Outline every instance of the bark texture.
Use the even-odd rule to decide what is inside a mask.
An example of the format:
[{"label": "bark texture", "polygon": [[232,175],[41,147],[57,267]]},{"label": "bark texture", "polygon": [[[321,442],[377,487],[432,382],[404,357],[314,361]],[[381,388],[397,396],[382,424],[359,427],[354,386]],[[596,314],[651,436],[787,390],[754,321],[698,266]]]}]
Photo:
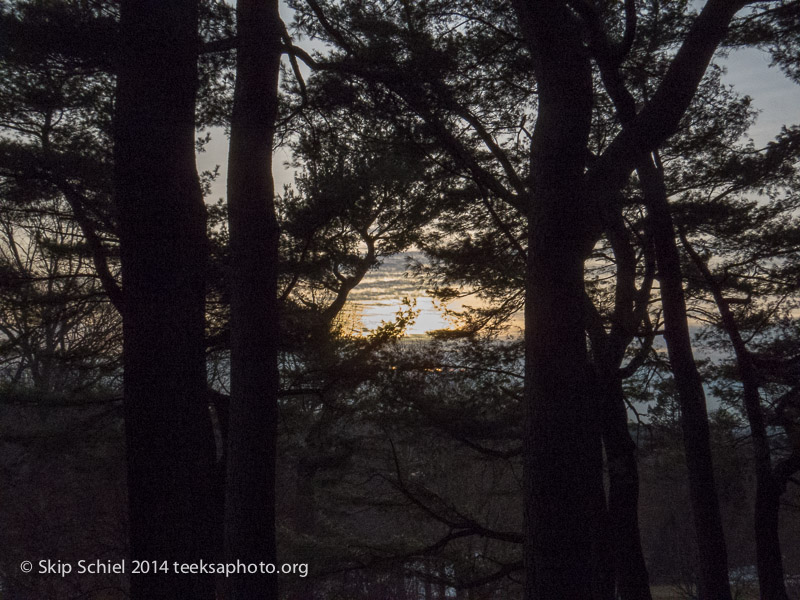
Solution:
[{"label": "bark texture", "polygon": [[525,599],[593,598],[596,570],[592,549],[596,546],[604,512],[599,431],[588,388],[588,362],[583,311],[584,260],[587,252],[586,232],[580,224],[587,222],[583,178],[592,102],[591,68],[575,18],[562,1],[525,2],[515,2],[520,26],[535,63],[539,96],[539,112],[533,136],[531,164],[532,194],[528,205],[529,239],[526,280],[525,330],[526,360],[524,400],[526,405],[524,446],[525,556]]},{"label": "bark texture", "polygon": [[[204,343],[204,277],[206,253],[205,211],[195,164],[194,117],[197,76],[197,0],[124,0],[121,4],[121,47],[115,115],[115,198],[119,216],[123,296],[123,331],[125,418],[127,449],[131,559],[190,562],[211,558],[210,538],[214,520],[210,505],[215,446],[207,407]],[[213,598],[213,581],[209,576],[174,574],[164,572],[131,577],[132,599]]]},{"label": "bark texture", "polygon": [[[227,560],[252,563],[276,561],[275,530],[275,473],[279,377],[278,370],[278,227],[274,204],[274,184],[271,171],[272,151],[278,104],[278,80],[281,50],[280,42],[282,29],[277,0],[239,0],[237,4],[238,49],[228,171],[228,198],[231,263],[230,281],[231,299],[231,383],[225,511],[225,547]],[[228,579],[228,600],[276,599],[278,595],[277,576],[263,574],[236,575]]]}]

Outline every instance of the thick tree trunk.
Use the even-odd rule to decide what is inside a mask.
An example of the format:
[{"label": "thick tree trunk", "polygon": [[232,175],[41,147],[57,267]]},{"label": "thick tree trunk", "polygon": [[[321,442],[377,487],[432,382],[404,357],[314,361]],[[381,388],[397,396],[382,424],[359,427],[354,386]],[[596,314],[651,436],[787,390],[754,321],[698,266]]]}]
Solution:
[{"label": "thick tree trunk", "polygon": [[[173,574],[173,561],[194,562],[211,557],[213,517],[210,504],[214,454],[214,444],[206,398],[204,339],[204,279],[206,251],[205,212],[194,159],[194,113],[197,78],[197,0],[124,0],[121,5],[121,60],[118,73],[115,121],[115,198],[119,215],[123,295],[123,348],[131,558],[152,561],[149,575],[131,576],[132,599],[213,598],[213,580],[208,576]],[[167,574],[161,571],[161,561],[169,561]]]},{"label": "thick tree trunk", "polygon": [[728,579],[727,554],[714,475],[706,401],[701,379],[694,360],[688,326],[688,319],[682,285],[680,260],[662,176],[651,160],[647,159],[640,164],[637,170],[642,181],[650,219],[661,291],[661,300],[664,311],[665,335],[670,362],[677,389],[681,412],[681,422],[689,480],[690,496],[699,552],[699,600],[729,600],[731,596]]},{"label": "thick tree trunk", "polygon": [[[278,227],[274,204],[274,186],[271,170],[272,151],[277,113],[281,24],[277,0],[239,0],[237,4],[237,73],[231,129],[228,177],[228,200],[231,259],[231,392],[226,489],[225,544],[227,561],[276,563],[275,528],[275,484],[278,388],[278,302],[277,297]],[[263,574],[229,577],[229,600],[277,599],[277,576]]]},{"label": "thick tree trunk", "polygon": [[597,600],[616,600],[615,570],[614,551],[612,544],[613,538],[613,532],[606,497],[601,497],[602,507],[593,541],[592,550],[592,576],[593,586],[592,599]]},{"label": "thick tree trunk", "polygon": [[538,84],[539,107],[532,145],[531,176],[533,187],[529,213],[529,244],[526,278],[525,335],[526,355],[525,380],[524,487],[526,600],[593,598],[593,553],[603,512],[602,465],[597,415],[588,386],[588,362],[583,314],[584,276],[587,234],[582,225],[588,220],[582,186],[592,102],[591,70],[575,19],[565,4],[556,0],[528,3],[520,1],[515,3],[521,29],[534,59]]},{"label": "thick tree trunk", "polygon": [[533,226],[529,247],[536,258],[529,261],[526,301],[526,423],[524,445],[526,474],[524,488],[525,497],[526,567],[526,599],[575,598],[592,598],[593,566],[592,551],[603,511],[601,456],[595,411],[592,407],[587,383],[586,344],[578,303],[583,291],[583,261],[578,257],[568,257],[568,249],[557,243],[547,249],[548,241],[568,234],[563,229]]}]

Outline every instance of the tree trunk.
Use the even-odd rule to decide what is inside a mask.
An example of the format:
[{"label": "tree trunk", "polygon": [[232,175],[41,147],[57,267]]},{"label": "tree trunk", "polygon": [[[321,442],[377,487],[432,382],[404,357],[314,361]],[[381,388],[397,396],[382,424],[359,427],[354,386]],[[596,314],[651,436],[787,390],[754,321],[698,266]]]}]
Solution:
[{"label": "tree trunk", "polygon": [[626,351],[645,316],[653,282],[654,260],[651,252],[645,251],[645,272],[641,287],[637,289],[637,257],[621,213],[608,212],[604,218],[606,232],[617,262],[614,310],[612,314],[610,331],[606,332],[602,319],[593,304],[589,306],[592,316],[590,336],[598,379],[598,389],[602,399],[601,408],[602,436],[608,470],[608,497],[609,545],[611,549],[617,593],[622,600],[651,600],[649,577],[642,549],[638,518],[639,481],[636,448],[628,427],[628,417],[620,370]]},{"label": "tree trunk", "polygon": [[783,561],[778,533],[781,489],[772,476],[766,477],[757,474],[756,486],[757,484],[754,521],[757,563],[757,571],[759,583],[760,597],[764,600],[788,600],[784,577]]},{"label": "tree trunk", "polygon": [[[725,545],[713,476],[705,396],[693,357],[689,335],[678,253],[662,175],[648,156],[637,161],[637,169],[650,213],[664,309],[668,350],[682,408],[682,420],[693,509],[700,554],[700,598],[730,598]],[[636,142],[636,138],[651,135],[664,139],[677,127],[679,118],[685,110],[710,59],[715,45],[719,43],[736,8],[736,4],[707,2],[653,99],[637,116],[635,99],[627,89],[618,69],[602,42],[594,47],[604,82],[620,118],[632,139],[618,145],[621,154],[636,153],[643,154],[648,145]],[[639,135],[635,133],[637,120],[647,123]],[[620,156],[610,162],[623,163]],[[663,113],[657,120],[651,117]]]},{"label": "tree trunk", "polygon": [[638,519],[639,478],[636,457],[636,445],[629,434],[627,415],[621,382],[618,377],[602,383],[605,399],[603,417],[603,439],[608,467],[609,479],[608,502],[609,524],[617,592],[622,600],[651,600],[648,573],[643,554]]},{"label": "tree trunk", "polygon": [[[172,573],[172,561],[195,563],[212,555],[210,537],[214,521],[210,503],[215,451],[206,397],[204,338],[204,283],[206,252],[205,211],[195,164],[194,113],[197,82],[197,0],[124,0],[121,5],[121,51],[116,97],[115,128],[115,199],[119,215],[123,297],[123,355],[131,559],[157,561],[158,572],[131,576],[131,598],[145,600],[165,598],[213,598],[213,579],[208,576]],[[161,571],[161,561],[169,561],[167,574]]]},{"label": "tree trunk", "polygon": [[731,596],[728,579],[727,554],[714,476],[706,401],[701,379],[694,360],[688,326],[688,319],[683,291],[680,261],[672,219],[669,210],[663,178],[649,157],[637,167],[647,202],[661,287],[661,300],[664,311],[665,335],[670,362],[678,393],[692,509],[699,552],[699,600],[730,600]]},{"label": "tree trunk", "polygon": [[[278,303],[277,299],[278,227],[274,204],[274,186],[271,170],[272,151],[278,103],[278,80],[281,50],[280,39],[282,29],[277,0],[237,0],[237,72],[231,130],[228,177],[228,198],[231,259],[231,392],[226,489],[225,544],[227,561],[275,563],[275,484],[278,388]],[[251,574],[231,577],[228,581],[230,600],[276,599],[278,595],[276,575]]]},{"label": "tree trunk", "polygon": [[756,480],[756,497],[754,511],[754,530],[760,595],[763,600],[787,600],[782,556],[779,535],[779,515],[782,487],[773,474],[768,436],[761,403],[759,376],[732,312],[720,286],[706,264],[689,243],[686,237],[681,233],[682,242],[688,254],[708,285],[720,313],[722,325],[732,343],[739,377],[742,384],[744,404],[753,443]]},{"label": "tree trunk", "polygon": [[593,540],[592,551],[592,600],[616,600],[614,549],[612,545],[613,533],[606,497],[604,495],[601,499],[603,509],[600,513]]},{"label": "tree trunk", "polygon": [[578,27],[567,5],[556,0],[531,3],[514,2],[521,29],[535,62],[539,98],[538,115],[532,142],[531,173],[533,188],[529,208],[529,240],[526,276],[525,335],[526,358],[525,379],[524,487],[526,600],[593,598],[593,553],[603,512],[602,463],[596,410],[591,401],[588,382],[588,362],[583,311],[584,283],[584,260],[587,253],[587,232],[581,227],[587,220],[583,178],[592,102],[591,70]]}]

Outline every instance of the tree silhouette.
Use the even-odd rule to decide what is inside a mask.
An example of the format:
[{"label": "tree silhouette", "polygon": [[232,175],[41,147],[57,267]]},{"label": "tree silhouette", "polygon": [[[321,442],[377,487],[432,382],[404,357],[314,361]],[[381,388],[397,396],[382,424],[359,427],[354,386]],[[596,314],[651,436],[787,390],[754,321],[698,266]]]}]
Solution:
[{"label": "tree silhouette", "polygon": [[[205,269],[207,250],[204,207],[195,162],[195,100],[198,83],[198,2],[191,0],[168,3],[135,0],[121,2],[119,60],[114,120],[114,170],[115,200],[118,213],[123,290],[123,351],[131,558],[145,560],[196,562],[213,554],[212,480],[215,452],[211,422],[207,407],[204,338]],[[213,579],[206,575],[175,574],[170,568],[167,573],[158,572],[131,578],[132,598],[180,597],[213,598]]]},{"label": "tree silhouette", "polygon": [[[231,128],[228,180],[228,211],[230,248],[231,384],[230,414],[228,429],[225,511],[225,552],[230,561],[275,563],[275,474],[279,379],[278,368],[279,328],[278,288],[278,257],[279,235],[271,170],[272,153],[278,110],[278,82],[283,24],[278,13],[278,0],[237,0],[237,65]],[[276,575],[246,575],[230,577],[228,594],[233,599],[278,598]]]}]

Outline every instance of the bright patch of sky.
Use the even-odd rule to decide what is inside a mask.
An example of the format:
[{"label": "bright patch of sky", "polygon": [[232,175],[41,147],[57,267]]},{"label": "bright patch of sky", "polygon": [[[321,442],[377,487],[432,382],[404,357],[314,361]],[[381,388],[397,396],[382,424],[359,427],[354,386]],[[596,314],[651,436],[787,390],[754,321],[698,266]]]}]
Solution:
[{"label": "bright patch of sky", "polygon": [[768,53],[755,49],[746,49],[732,52],[729,57],[719,62],[726,68],[727,72],[723,78],[725,82],[732,85],[741,94],[750,96],[753,100],[753,104],[760,112],[757,121],[748,134],[758,146],[764,145],[778,134],[782,126],[787,125],[800,124],[800,87],[787,78],[778,67],[770,66],[771,58]]},{"label": "bright patch of sky", "polygon": [[379,268],[369,272],[362,283],[354,289],[350,296],[350,302],[360,321],[362,334],[374,329],[384,322],[392,321],[400,310],[407,311],[408,307],[403,304],[406,298],[413,303],[413,309],[419,313],[413,323],[407,330],[407,335],[423,335],[431,330],[449,328],[451,325],[434,302],[408,268],[410,260],[424,260],[421,251],[411,251],[387,258]]},{"label": "bright patch of sky", "polygon": [[[362,332],[373,329],[385,321],[392,321],[406,298],[415,301],[418,318],[408,331],[409,335],[422,335],[429,331],[453,326],[419,283],[406,269],[408,257],[421,258],[420,253],[410,252],[386,259],[378,269],[369,272],[362,283],[351,293],[349,310],[356,322],[354,329]],[[770,67],[770,55],[758,50],[748,49],[733,52],[720,62],[727,70],[724,80],[733,85],[739,93],[749,95],[760,113],[757,121],[748,134],[758,146],[764,145],[778,134],[782,125],[800,124],[800,88],[785,77],[778,67]],[[205,152],[197,154],[198,169],[212,171],[218,165],[219,175],[213,186],[209,202],[225,197],[227,157],[227,139],[222,129],[213,129]],[[293,183],[294,172],[288,165],[291,158],[287,149],[279,149],[273,157],[273,170],[276,191],[281,191],[285,185]],[[521,318],[514,321],[514,326],[521,326]]]}]

